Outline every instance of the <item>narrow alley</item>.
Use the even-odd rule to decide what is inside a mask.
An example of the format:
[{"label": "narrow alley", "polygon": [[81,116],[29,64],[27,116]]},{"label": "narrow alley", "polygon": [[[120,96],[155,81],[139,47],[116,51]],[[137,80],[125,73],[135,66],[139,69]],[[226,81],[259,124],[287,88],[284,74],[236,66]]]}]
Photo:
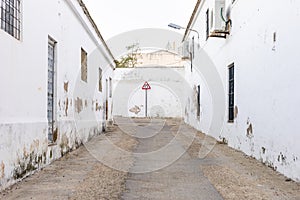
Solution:
[{"label": "narrow alley", "polygon": [[[135,119],[123,118],[117,120],[119,124],[113,124],[105,134],[97,136],[85,145],[49,165],[42,170],[1,192],[0,199],[133,199],[234,199],[238,200],[243,199],[286,199],[293,200],[300,199],[300,185],[290,180],[252,158],[246,156],[232,149],[221,143],[216,143],[214,150],[204,159],[200,159],[198,155],[205,138],[203,134],[185,124],[179,119]],[[167,163],[160,154],[149,159],[143,159],[134,153],[144,154],[148,152],[153,152],[160,148],[171,144],[174,138],[176,149],[182,149],[183,154],[179,153],[178,159],[171,163]],[[113,153],[116,150],[109,150],[110,154],[106,162],[116,167],[105,166],[93,152],[109,151],[103,141],[107,139],[112,142],[115,146],[131,153],[131,155]],[[178,152],[168,151],[165,155],[171,157]],[[116,169],[121,165],[127,172]],[[159,125],[159,134],[153,135]],[[187,144],[192,140],[187,138],[193,138],[192,143],[188,148]],[[141,169],[149,171],[147,172],[138,171]],[[131,131],[132,136],[125,133]],[[140,139],[135,140],[137,134]]]},{"label": "narrow alley", "polygon": [[7,200],[23,199],[118,200],[199,200],[300,200],[300,114],[299,103],[300,67],[299,50],[300,38],[291,34],[300,32],[300,1],[253,0],[249,1],[235,0],[155,0],[147,1],[133,0],[129,1],[111,0],[0,0],[0,199]]}]

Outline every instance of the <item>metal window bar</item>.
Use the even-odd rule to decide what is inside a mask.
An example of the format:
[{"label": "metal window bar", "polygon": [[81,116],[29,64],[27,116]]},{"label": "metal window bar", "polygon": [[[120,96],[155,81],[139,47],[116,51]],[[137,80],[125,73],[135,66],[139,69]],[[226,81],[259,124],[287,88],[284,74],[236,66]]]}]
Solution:
[{"label": "metal window bar", "polygon": [[21,25],[20,12],[20,0],[1,0],[1,13],[0,17],[1,25],[1,29],[3,30],[12,36],[19,40],[20,38],[20,29]]},{"label": "metal window bar", "polygon": [[201,88],[199,84],[197,87],[197,117],[200,118],[200,97],[201,93],[199,92],[201,92]]},{"label": "metal window bar", "polygon": [[48,140],[51,144],[53,142],[53,138],[54,122],[54,65],[55,59],[54,61],[55,51],[55,42],[54,44],[51,40],[48,44],[48,93],[47,91],[48,97],[47,115],[48,121]]},{"label": "metal window bar", "polygon": [[229,122],[233,122],[234,120],[234,66],[233,64],[229,66],[229,87],[228,96],[229,100],[228,105],[229,103],[228,108],[229,109],[228,120]]}]

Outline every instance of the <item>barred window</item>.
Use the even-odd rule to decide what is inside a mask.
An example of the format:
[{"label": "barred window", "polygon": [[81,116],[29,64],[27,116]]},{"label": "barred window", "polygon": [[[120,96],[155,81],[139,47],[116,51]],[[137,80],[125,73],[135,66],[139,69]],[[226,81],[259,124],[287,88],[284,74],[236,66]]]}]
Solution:
[{"label": "barred window", "polygon": [[19,40],[20,38],[21,19],[20,6],[20,0],[1,0],[1,16],[0,14],[1,20],[1,29],[3,30],[12,36]]},{"label": "barred window", "polygon": [[234,122],[234,63],[232,63],[232,64],[228,66],[229,73],[228,74],[228,84],[229,82],[228,86],[229,88],[228,99],[229,97],[228,103],[229,103],[228,107],[229,111],[228,118],[228,122]]},{"label": "barred window", "polygon": [[201,106],[200,102],[201,102],[200,96],[201,98],[201,88],[199,84],[197,87],[197,118],[200,119],[200,110],[201,112],[200,107],[201,109],[200,105]]}]

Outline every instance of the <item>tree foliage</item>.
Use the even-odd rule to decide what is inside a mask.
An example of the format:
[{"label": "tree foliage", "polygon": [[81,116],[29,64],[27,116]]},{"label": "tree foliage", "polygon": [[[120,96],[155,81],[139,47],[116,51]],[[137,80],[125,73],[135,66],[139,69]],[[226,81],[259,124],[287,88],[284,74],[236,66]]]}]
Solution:
[{"label": "tree foliage", "polygon": [[119,68],[133,68],[137,65],[138,61],[138,57],[141,55],[139,45],[139,43],[134,43],[134,44],[127,46],[126,47],[128,53],[124,56],[123,56],[118,60],[114,61],[116,62],[116,67]]}]

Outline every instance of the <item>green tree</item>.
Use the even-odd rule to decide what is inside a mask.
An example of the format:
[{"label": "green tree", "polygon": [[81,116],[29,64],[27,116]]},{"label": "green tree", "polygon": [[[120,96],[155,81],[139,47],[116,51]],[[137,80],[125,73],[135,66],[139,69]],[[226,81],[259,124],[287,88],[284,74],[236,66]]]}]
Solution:
[{"label": "green tree", "polygon": [[121,59],[115,61],[117,69],[118,68],[133,68],[137,65],[138,61],[138,59],[141,55],[139,45],[139,43],[135,43],[131,45],[126,47],[128,53],[124,56],[120,58]]}]

